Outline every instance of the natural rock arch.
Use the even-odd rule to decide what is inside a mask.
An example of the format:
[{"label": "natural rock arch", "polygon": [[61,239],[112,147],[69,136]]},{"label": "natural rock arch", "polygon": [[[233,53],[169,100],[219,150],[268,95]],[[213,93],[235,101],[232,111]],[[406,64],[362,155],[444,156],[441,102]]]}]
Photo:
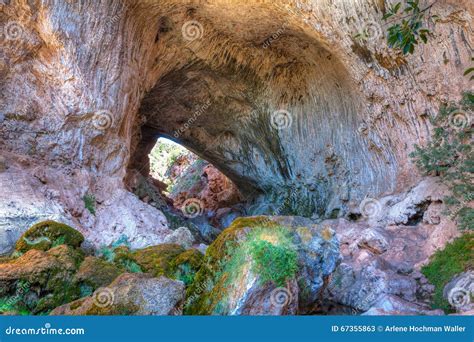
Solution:
[{"label": "natural rock arch", "polygon": [[[365,196],[378,196],[413,184],[419,178],[406,154],[413,143],[425,141],[429,135],[428,117],[436,112],[439,99],[456,99],[468,85],[461,72],[467,67],[472,49],[470,45],[472,8],[466,2],[446,1],[434,7],[445,22],[435,27],[435,34],[452,45],[445,50],[435,40],[409,57],[396,56],[388,50],[380,33],[384,2],[310,1],[144,1],[121,2],[14,1],[0,5],[4,34],[0,50],[2,150],[30,158],[33,165],[44,164],[66,175],[82,174],[63,181],[72,183],[71,197],[79,197],[93,187],[100,197],[107,197],[105,189],[122,188],[127,168],[142,162],[148,134],[164,135],[176,140],[214,164],[239,185],[244,195],[254,191],[267,197],[261,203],[285,204],[289,212],[310,216],[343,212],[354,206]],[[289,111],[293,122],[289,128],[279,130],[271,127],[271,114],[279,110]],[[353,37],[368,25],[375,26],[377,34],[361,43]],[[176,137],[175,133],[195,114],[196,120]]]}]

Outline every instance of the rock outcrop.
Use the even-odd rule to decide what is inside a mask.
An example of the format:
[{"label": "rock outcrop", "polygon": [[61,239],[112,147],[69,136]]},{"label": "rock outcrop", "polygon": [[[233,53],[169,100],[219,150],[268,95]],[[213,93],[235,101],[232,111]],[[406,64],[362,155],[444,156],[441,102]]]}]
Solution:
[{"label": "rock outcrop", "polygon": [[149,275],[141,274],[123,274],[107,287],[96,290],[90,297],[86,297],[65,305],[59,307],[52,311],[50,315],[178,315],[182,313],[182,304],[184,297],[184,283],[168,279],[164,277],[156,278]]},{"label": "rock outcrop", "polygon": [[[430,134],[429,117],[436,114],[440,101],[456,100],[469,86],[462,73],[470,65],[473,9],[471,2],[450,0],[435,3],[431,9],[441,18],[432,29],[434,37],[409,56],[399,56],[386,46],[381,17],[386,10],[384,1],[363,2],[329,1],[218,1],[211,3],[174,1],[119,3],[34,2],[22,0],[0,4],[0,23],[3,29],[0,52],[0,147],[9,165],[10,153],[27,161],[21,172],[30,182],[36,168],[47,181],[48,193],[33,188],[41,203],[47,203],[45,197],[52,196],[59,207],[69,212],[85,235],[106,232],[92,238],[96,244],[109,243],[99,237],[129,232],[135,247],[144,247],[146,238],[157,244],[166,233],[166,218],[122,191],[126,171],[138,166],[159,135],[170,137],[212,163],[235,183],[244,196],[261,204],[289,202],[283,214],[328,216],[344,212],[367,196],[373,197],[405,188],[420,179],[407,154],[413,144],[425,142]],[[97,212],[90,215],[80,202],[87,193],[96,197]],[[356,40],[357,32],[372,32],[364,41]],[[19,190],[8,182],[3,186],[9,194]],[[21,200],[29,201],[32,195],[21,190]],[[2,228],[2,236],[14,228],[9,224]],[[255,212],[272,212],[266,205]]]},{"label": "rock outcrop", "polygon": [[311,312],[316,307],[328,276],[333,272],[339,261],[339,245],[333,231],[313,224],[307,219],[295,217],[251,217],[237,219],[207,249],[204,262],[188,290],[185,310],[186,314],[253,315],[291,315]]}]

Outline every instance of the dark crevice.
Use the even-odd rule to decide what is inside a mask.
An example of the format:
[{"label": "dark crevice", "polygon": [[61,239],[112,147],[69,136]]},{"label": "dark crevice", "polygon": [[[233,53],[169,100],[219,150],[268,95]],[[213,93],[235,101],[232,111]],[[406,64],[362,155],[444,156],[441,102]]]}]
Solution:
[{"label": "dark crevice", "polygon": [[431,203],[432,202],[428,200],[420,203],[419,203],[415,208],[416,213],[411,216],[410,216],[405,226],[416,226],[420,223],[422,222],[424,214],[428,208]]}]

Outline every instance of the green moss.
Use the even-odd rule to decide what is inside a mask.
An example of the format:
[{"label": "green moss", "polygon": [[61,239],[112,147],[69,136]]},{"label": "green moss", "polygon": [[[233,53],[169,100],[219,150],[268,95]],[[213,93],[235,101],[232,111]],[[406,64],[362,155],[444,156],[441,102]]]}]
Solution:
[{"label": "green moss", "polygon": [[29,310],[24,306],[19,304],[16,298],[14,297],[3,297],[5,298],[0,298],[0,315],[10,314],[21,315],[29,315],[31,314]]},{"label": "green moss", "polygon": [[153,246],[130,253],[133,259],[141,268],[145,272],[153,274],[155,276],[165,275],[170,275],[174,274],[173,261],[174,259],[184,252],[183,247],[175,244],[160,244],[162,245]]},{"label": "green moss", "polygon": [[86,291],[85,286],[89,286],[92,291],[100,287],[109,285],[114,280],[122,273],[126,270],[121,269],[114,264],[97,257],[89,256],[84,260],[75,276],[74,281],[79,284],[81,291],[81,297]]},{"label": "green moss", "polygon": [[29,228],[19,239],[16,244],[16,251],[23,253],[31,249],[43,250],[44,251],[61,244],[66,244],[73,247],[79,247],[84,240],[83,235],[79,232],[67,225],[53,221],[43,221]]},{"label": "green moss", "polygon": [[456,275],[474,267],[474,233],[468,233],[455,240],[451,243],[446,245],[444,249],[436,252],[431,258],[430,263],[423,267],[422,267],[421,271],[429,281],[429,282],[435,286],[435,292],[433,302],[433,307],[443,309],[448,312],[451,309],[447,300],[443,298],[443,290],[446,284]]},{"label": "green moss", "polygon": [[96,211],[96,207],[95,209],[96,203],[96,199],[94,195],[90,194],[85,194],[82,199],[83,199],[84,205],[87,210],[93,215],[95,215]]},{"label": "green moss", "polygon": [[174,271],[174,274],[172,278],[183,281],[186,285],[190,285],[194,281],[195,275],[200,268],[202,264],[204,257],[198,250],[192,249],[184,252],[178,255],[172,262],[172,267]]},{"label": "green moss", "polygon": [[228,295],[242,285],[242,278],[249,269],[264,283],[273,282],[278,286],[282,285],[289,279],[294,276],[297,270],[297,254],[287,227],[282,227],[265,217],[248,217],[236,219],[230,227],[223,231],[207,250],[204,261],[192,284],[188,287],[185,314],[217,314],[226,312],[228,304]]},{"label": "green moss", "polygon": [[249,243],[250,254],[251,254],[253,260],[252,269],[254,273],[259,275],[260,279],[263,283],[272,282],[278,286],[284,286],[285,282],[296,274],[298,268],[297,261],[297,253],[292,245],[284,245],[274,244],[264,240],[259,240],[257,239]]},{"label": "green moss", "polygon": [[36,314],[47,314],[53,309],[59,306],[73,301],[81,297],[81,289],[80,285],[74,281],[74,275],[84,259],[83,252],[66,245],[62,245],[52,249],[48,252],[59,260],[61,267],[56,267],[50,270],[48,274],[48,279],[46,284],[42,289],[42,297],[36,304],[32,312]]},{"label": "green moss", "polygon": [[196,273],[202,264],[203,256],[199,251],[193,249],[185,251],[183,247],[175,244],[162,244],[135,251],[131,254],[131,258],[139,265],[144,272],[150,273],[157,277],[162,275],[172,279],[182,280],[187,285],[193,281]]}]

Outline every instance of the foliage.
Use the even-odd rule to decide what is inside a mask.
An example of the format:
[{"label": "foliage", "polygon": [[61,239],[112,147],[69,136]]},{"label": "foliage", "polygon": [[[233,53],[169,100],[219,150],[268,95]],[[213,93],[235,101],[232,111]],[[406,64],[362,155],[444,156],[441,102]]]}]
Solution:
[{"label": "foliage", "polygon": [[448,301],[443,298],[443,290],[446,284],[456,275],[474,267],[474,233],[466,233],[461,237],[446,245],[446,247],[442,250],[437,251],[431,258],[430,263],[423,267],[422,267],[421,271],[429,281],[429,282],[435,286],[435,291],[433,305],[436,308],[440,308],[449,311],[450,307]]},{"label": "foliage", "polygon": [[420,42],[427,43],[430,32],[424,25],[424,21],[428,19],[435,19],[436,16],[427,15],[434,3],[421,10],[419,6],[419,0],[414,0],[405,2],[403,10],[401,10],[402,6],[401,2],[392,5],[382,19],[392,25],[388,27],[388,35],[387,39],[390,47],[401,50],[403,54],[413,53],[416,45]]},{"label": "foliage", "polygon": [[284,286],[286,280],[292,278],[295,274],[298,268],[297,265],[297,255],[295,250],[285,245],[276,245],[264,240],[255,240],[250,245],[250,250],[253,260],[253,266],[252,268],[255,273],[260,275],[260,279],[263,283],[272,282],[278,286]]},{"label": "foliage", "polygon": [[88,193],[84,195],[82,199],[83,199],[85,207],[92,215],[95,215],[96,211],[95,204],[96,206],[96,200],[94,195]]},{"label": "foliage", "polygon": [[448,212],[453,218],[457,217],[459,229],[474,229],[474,210],[467,205],[474,199],[474,187],[473,182],[474,162],[472,146],[472,127],[470,121],[470,116],[474,106],[474,95],[467,93],[459,105],[450,105],[442,107],[438,115],[432,119],[434,130],[431,141],[424,147],[415,145],[415,151],[410,154],[419,169],[427,175],[439,176],[443,183],[449,187],[452,193],[444,199],[448,208]]},{"label": "foliage", "polygon": [[229,242],[226,247],[230,256],[230,260],[223,260],[223,266],[224,274],[227,274],[230,282],[250,260],[251,264],[251,269],[253,273],[259,276],[259,280],[264,284],[268,282],[272,282],[277,286],[284,286],[285,282],[293,277],[298,269],[297,262],[297,254],[287,230],[283,227],[274,227],[270,228],[256,227],[247,237],[243,243]]},{"label": "foliage", "polygon": [[123,233],[116,241],[112,243],[110,247],[102,246],[99,251],[99,256],[109,262],[114,263],[118,266],[125,268],[128,272],[133,273],[141,273],[142,271],[141,267],[130,257],[129,257],[127,252],[130,248],[130,243],[128,237]]}]

